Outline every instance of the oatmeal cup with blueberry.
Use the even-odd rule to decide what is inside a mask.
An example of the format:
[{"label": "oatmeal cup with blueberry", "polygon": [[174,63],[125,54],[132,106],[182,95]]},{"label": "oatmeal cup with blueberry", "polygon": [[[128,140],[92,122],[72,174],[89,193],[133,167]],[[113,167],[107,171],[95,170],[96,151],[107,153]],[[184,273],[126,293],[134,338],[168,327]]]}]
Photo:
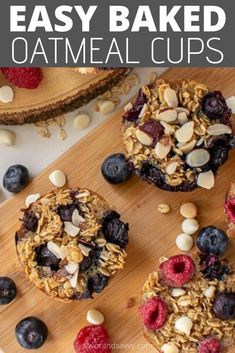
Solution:
[{"label": "oatmeal cup with blueberry", "polygon": [[216,174],[219,168],[228,158],[229,150],[234,146],[234,137],[232,131],[231,111],[228,107],[222,93],[218,91],[211,91],[206,85],[192,81],[173,81],[159,80],[150,85],[142,87],[135,102],[127,104],[123,120],[123,142],[126,156],[133,170],[140,178],[161,188],[170,191],[190,191],[198,187],[210,189],[214,186]]},{"label": "oatmeal cup with blueberry", "polygon": [[144,285],[141,298],[140,314],[142,319],[145,337],[160,353],[221,353],[231,352],[231,348],[234,344],[235,336],[235,277],[229,264],[225,261],[213,254],[208,255],[202,254],[196,258],[184,254],[162,259],[159,270],[150,274]]},{"label": "oatmeal cup with blueberry", "polygon": [[92,298],[94,293],[101,293],[108,284],[111,277],[124,267],[126,255],[126,249],[128,242],[128,224],[123,222],[117,212],[111,209],[108,203],[97,194],[87,189],[75,188],[52,191],[31,204],[27,209],[23,209],[23,215],[20,228],[16,234],[16,247],[18,256],[27,277],[34,285],[53,298],[65,302],[83,299]]}]

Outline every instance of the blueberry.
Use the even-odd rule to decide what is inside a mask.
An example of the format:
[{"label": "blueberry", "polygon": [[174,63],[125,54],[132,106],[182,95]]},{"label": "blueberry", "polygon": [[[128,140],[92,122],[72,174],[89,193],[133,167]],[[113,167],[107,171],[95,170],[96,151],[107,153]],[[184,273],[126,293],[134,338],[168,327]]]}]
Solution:
[{"label": "blueberry", "polygon": [[34,212],[30,211],[25,211],[23,218],[23,224],[25,228],[29,231],[34,232],[37,230],[38,224],[38,219]]},{"label": "blueberry", "polygon": [[37,349],[41,347],[44,343],[48,335],[48,331],[47,327],[44,323],[44,322],[40,320],[35,317],[27,317],[19,322],[16,327],[15,330],[16,337],[18,342],[23,348],[30,349]]},{"label": "blueberry", "polygon": [[201,254],[200,257],[200,263],[201,271],[206,279],[212,280],[217,279],[221,281],[225,280],[227,276],[232,274],[232,270],[227,261],[223,259],[221,260],[218,256],[211,254],[207,255]]},{"label": "blueberry", "polygon": [[106,286],[107,286],[108,282],[108,277],[102,274],[97,273],[97,274],[90,278],[89,277],[88,284],[88,289],[91,294],[95,292],[97,293],[101,293]]},{"label": "blueberry", "polygon": [[16,297],[17,289],[16,291],[16,286],[13,280],[7,277],[0,277],[0,305],[10,304],[9,303]]},{"label": "blueberry", "polygon": [[119,153],[118,153],[111,155],[105,159],[101,167],[101,171],[103,176],[106,180],[107,181],[112,184],[118,184],[126,181],[131,177],[132,173],[132,171],[124,155]]},{"label": "blueberry", "polygon": [[221,92],[217,91],[213,91],[205,95],[202,101],[202,110],[205,115],[209,118],[212,119],[216,119],[223,120],[226,114],[231,114],[231,110],[227,107],[226,101]]},{"label": "blueberry", "polygon": [[77,209],[80,211],[80,204],[78,200],[77,200],[72,203],[73,204],[65,205],[61,205],[57,206],[56,211],[59,215],[61,219],[61,221],[71,221],[72,219],[72,215],[74,210]]},{"label": "blueberry", "polygon": [[81,273],[88,270],[92,264],[92,258],[89,256],[84,256],[83,260],[82,261],[79,265],[79,272]]},{"label": "blueberry", "polygon": [[42,245],[37,248],[36,249],[37,258],[36,259],[38,265],[41,266],[47,266],[51,268],[52,270],[57,271],[59,270],[59,265],[60,259],[59,259],[48,249],[46,245]]},{"label": "blueberry", "polygon": [[216,297],[213,304],[212,310],[215,316],[223,320],[234,320],[235,318],[235,293],[230,292],[232,293],[219,293]]},{"label": "blueberry", "polygon": [[103,221],[102,230],[106,240],[111,243],[118,245],[122,248],[126,248],[126,247],[128,243],[128,236],[129,226],[127,222],[126,224],[120,220],[120,215],[114,211],[111,211],[111,212],[107,214]]},{"label": "blueberry", "polygon": [[219,256],[224,253],[227,247],[228,243],[228,238],[225,232],[213,226],[208,226],[210,227],[203,228],[198,235],[196,242],[198,248],[202,253],[207,254],[213,254]]},{"label": "blueberry", "polygon": [[9,167],[6,172],[3,178],[3,185],[6,190],[12,193],[17,193],[24,189],[25,187],[29,182],[29,173],[27,168],[21,165],[14,165],[10,167]]}]

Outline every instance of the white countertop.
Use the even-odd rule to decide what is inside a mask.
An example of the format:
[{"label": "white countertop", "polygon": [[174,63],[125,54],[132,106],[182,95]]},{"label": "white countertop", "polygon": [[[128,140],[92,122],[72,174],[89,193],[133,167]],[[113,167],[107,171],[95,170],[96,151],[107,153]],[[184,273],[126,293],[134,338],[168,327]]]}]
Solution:
[{"label": "white countertop", "polygon": [[[32,177],[36,175],[42,170],[66,151],[88,133],[109,117],[105,117],[98,113],[95,113],[93,109],[93,104],[92,102],[80,109],[78,111],[86,112],[92,117],[91,123],[85,130],[76,130],[73,125],[73,117],[77,116],[78,110],[71,113],[66,114],[66,123],[64,129],[66,130],[68,137],[62,142],[58,137],[59,127],[53,127],[49,129],[52,133],[51,138],[43,138],[38,135],[38,129],[33,125],[29,125],[8,127],[0,126],[2,128],[7,128],[15,132],[16,136],[16,140],[15,145],[10,147],[0,146],[1,155],[0,160],[0,203],[12,195],[3,188],[2,183],[3,175],[9,166],[15,164],[21,164],[27,167]],[[140,68],[134,70],[140,77],[141,84],[146,83],[150,74],[153,72],[161,73],[166,69],[162,68]],[[122,102],[117,109],[123,105],[138,92],[139,86],[134,86],[129,95],[122,97]]]}]

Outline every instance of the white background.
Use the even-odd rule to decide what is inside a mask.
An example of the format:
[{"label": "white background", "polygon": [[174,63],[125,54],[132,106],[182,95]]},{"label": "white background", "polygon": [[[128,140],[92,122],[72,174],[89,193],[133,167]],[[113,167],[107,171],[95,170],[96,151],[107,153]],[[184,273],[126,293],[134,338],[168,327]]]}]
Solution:
[{"label": "white background", "polygon": [[[65,129],[68,135],[67,139],[63,141],[58,139],[58,134],[59,130],[56,126],[51,128],[52,135],[49,139],[44,139],[39,136],[37,128],[33,125],[29,125],[9,127],[5,127],[1,126],[1,128],[8,128],[16,133],[16,141],[15,145],[10,147],[0,146],[0,203],[12,195],[3,188],[2,183],[3,175],[9,166],[15,164],[22,164],[27,167],[32,177],[36,175],[47,166],[92,130],[109,117],[105,117],[98,113],[95,113],[93,109],[93,104],[92,102],[79,110],[79,112],[88,112],[92,119],[91,123],[85,130],[78,130],[74,128],[73,119],[77,114],[78,110],[66,115],[66,120]],[[161,73],[166,69],[146,68],[141,68],[134,71],[139,75],[142,84],[147,82],[150,74],[153,72]],[[123,97],[120,105],[117,109],[124,105],[131,98],[138,92],[139,86],[137,86],[132,88],[130,94]]]}]

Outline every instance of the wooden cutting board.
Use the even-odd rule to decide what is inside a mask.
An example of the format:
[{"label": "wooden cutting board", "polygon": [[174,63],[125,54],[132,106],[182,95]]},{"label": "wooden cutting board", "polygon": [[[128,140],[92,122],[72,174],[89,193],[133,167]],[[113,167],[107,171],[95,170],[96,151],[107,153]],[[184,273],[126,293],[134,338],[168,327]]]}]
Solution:
[{"label": "wooden cutting board", "polygon": [[[123,68],[105,71],[101,71],[95,74],[81,75],[76,72],[71,68],[43,68],[43,79],[38,88],[33,90],[20,89],[12,86],[14,91],[14,99],[12,103],[5,104],[0,102],[0,124],[14,125],[19,124],[30,123],[55,117],[64,113],[69,112],[86,104],[91,100],[103,93],[120,81],[121,78],[131,70]],[[5,80],[0,74],[0,86],[9,85],[9,81]]]},{"label": "wooden cutting board", "polygon": [[[22,192],[4,203],[0,207],[0,275],[6,275],[14,279],[17,285],[18,293],[16,300],[7,306],[0,306],[0,346],[5,353],[19,353],[26,352],[17,343],[13,332],[18,321],[27,316],[34,315],[44,320],[48,326],[50,334],[46,344],[38,351],[42,353],[73,353],[72,343],[79,329],[86,324],[86,313],[89,308],[98,308],[104,313],[106,320],[106,325],[110,334],[112,343],[116,343],[119,348],[113,352],[128,353],[154,353],[154,349],[144,341],[141,330],[141,323],[138,313],[138,301],[133,308],[127,308],[127,300],[133,297],[137,300],[143,284],[149,273],[155,269],[158,264],[159,257],[163,255],[168,256],[178,252],[175,243],[175,236],[181,232],[181,223],[182,219],[179,213],[179,207],[182,202],[190,200],[196,203],[199,208],[198,220],[202,226],[213,225],[226,229],[223,207],[226,190],[228,189],[230,180],[235,177],[235,153],[231,152],[230,159],[220,170],[216,186],[213,190],[209,191],[200,189],[190,194],[184,193],[171,193],[159,190],[152,186],[140,181],[135,176],[124,185],[112,186],[105,182],[100,173],[100,164],[108,154],[122,150],[120,133],[122,112],[120,111],[76,145],[33,180],[31,184]],[[16,256],[14,241],[14,234],[18,226],[19,211],[24,205],[25,197],[32,193],[44,193],[50,191],[51,186],[47,175],[56,168],[60,168],[67,174],[69,186],[87,186],[101,194],[113,204],[122,215],[122,218],[130,223],[130,242],[127,263],[124,271],[116,276],[102,294],[93,300],[68,304],[58,303],[47,297],[25,280]],[[165,73],[164,77],[175,79],[186,77],[194,78],[206,83],[212,88],[221,89],[227,97],[235,94],[235,69],[172,69]],[[172,212],[167,215],[162,215],[157,211],[157,207],[160,202],[168,202],[172,208]],[[233,254],[235,244],[231,242],[228,257]]]}]

